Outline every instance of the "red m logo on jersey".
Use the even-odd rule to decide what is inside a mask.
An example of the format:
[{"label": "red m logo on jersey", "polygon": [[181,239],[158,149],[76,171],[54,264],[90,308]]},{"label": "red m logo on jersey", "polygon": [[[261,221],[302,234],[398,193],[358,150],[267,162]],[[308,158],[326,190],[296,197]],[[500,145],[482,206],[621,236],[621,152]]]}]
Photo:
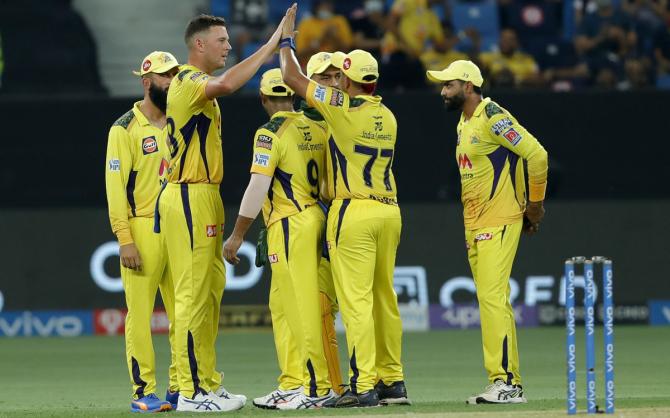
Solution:
[{"label": "red m logo on jersey", "polygon": [[472,164],[467,154],[459,154],[458,156],[458,160],[459,168],[463,169],[467,168],[470,169],[472,168]]}]

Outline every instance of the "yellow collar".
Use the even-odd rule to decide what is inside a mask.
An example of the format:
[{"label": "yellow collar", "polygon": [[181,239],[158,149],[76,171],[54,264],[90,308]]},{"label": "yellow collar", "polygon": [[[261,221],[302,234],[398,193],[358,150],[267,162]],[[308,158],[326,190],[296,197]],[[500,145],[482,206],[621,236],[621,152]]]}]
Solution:
[{"label": "yellow collar", "polygon": [[141,101],[139,101],[134,104],[133,108],[133,112],[140,126],[145,126],[150,125],[150,123],[147,118],[141,111],[139,107],[141,103]]}]

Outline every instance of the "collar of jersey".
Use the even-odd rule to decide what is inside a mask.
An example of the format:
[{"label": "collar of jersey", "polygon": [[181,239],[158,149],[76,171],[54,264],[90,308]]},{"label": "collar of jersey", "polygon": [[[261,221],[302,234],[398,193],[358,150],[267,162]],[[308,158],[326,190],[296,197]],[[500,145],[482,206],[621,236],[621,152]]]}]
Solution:
[{"label": "collar of jersey", "polygon": [[358,95],[354,97],[357,98],[359,98],[367,101],[373,103],[380,103],[382,99],[382,97],[378,95]]},{"label": "collar of jersey", "polygon": [[278,117],[295,117],[301,115],[302,115],[303,111],[278,111],[271,116],[271,119]]},{"label": "collar of jersey", "polygon": [[139,125],[141,126],[145,126],[150,125],[150,123],[146,117],[141,111],[139,108],[141,101],[135,102],[135,103],[133,107],[133,112],[138,121]]},{"label": "collar of jersey", "polygon": [[203,72],[203,73],[205,72],[196,66],[191,64],[183,64],[178,67],[180,72],[186,69],[195,70],[193,71],[199,72]]},{"label": "collar of jersey", "polygon": [[486,106],[486,105],[490,103],[491,99],[487,97],[482,100],[473,113],[473,117],[476,117],[480,115]]}]

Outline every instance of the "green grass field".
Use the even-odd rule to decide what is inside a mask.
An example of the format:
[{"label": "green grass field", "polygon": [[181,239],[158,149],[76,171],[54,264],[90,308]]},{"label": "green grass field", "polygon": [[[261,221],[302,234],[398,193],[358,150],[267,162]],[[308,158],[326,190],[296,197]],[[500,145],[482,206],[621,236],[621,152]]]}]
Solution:
[{"label": "green grass field", "polygon": [[[412,407],[389,407],[354,410],[326,410],[289,412],[267,411],[254,408],[251,402],[234,416],[281,416],[306,414],[352,416],[360,414],[409,417],[468,416],[562,416],[565,412],[565,358],[564,327],[521,329],[519,335],[521,364],[528,404],[496,406],[489,405],[467,406],[463,401],[470,395],[481,390],[486,383],[482,363],[479,331],[453,331],[418,333],[406,333],[404,337],[403,357],[409,394],[414,403]],[[0,339],[0,416],[81,417],[106,417],[129,416],[130,387],[125,362],[123,338],[119,337],[83,337],[74,339],[50,338]],[[620,326],[615,329],[616,396],[618,416],[670,416],[670,391],[668,387],[670,340],[670,328]],[[234,393],[243,393],[252,398],[267,393],[275,387],[277,371],[271,331],[221,331],[218,341],[219,367],[226,372],[225,386]],[[160,396],[166,388],[169,347],[165,336],[155,338]],[[584,412],[583,340],[578,340],[578,350],[580,410]],[[603,396],[602,374],[598,374],[598,396]],[[601,349],[597,359],[602,363]]]}]

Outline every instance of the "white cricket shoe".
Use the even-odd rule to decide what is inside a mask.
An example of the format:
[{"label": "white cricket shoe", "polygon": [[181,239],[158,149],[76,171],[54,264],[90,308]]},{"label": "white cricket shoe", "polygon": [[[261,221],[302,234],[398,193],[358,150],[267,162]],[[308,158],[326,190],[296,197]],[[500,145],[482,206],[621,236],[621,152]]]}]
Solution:
[{"label": "white cricket shoe", "polygon": [[523,388],[519,385],[507,385],[503,380],[497,380],[492,384],[487,386],[484,392],[468,398],[466,402],[468,404],[507,404],[526,403],[527,401],[523,396]]},{"label": "white cricket shoe", "polygon": [[213,395],[225,400],[236,399],[242,402],[243,405],[245,405],[247,400],[247,396],[240,394],[233,394],[229,392],[222,386],[220,386],[215,392],[211,392]]},{"label": "white cricket shoe", "polygon": [[197,393],[192,400],[180,394],[177,405],[177,412],[200,412],[204,413],[215,412],[221,412],[232,411],[240,409],[244,406],[244,402],[235,398],[229,399],[225,399],[217,396],[212,393],[207,394]]},{"label": "white cricket shoe", "polygon": [[253,404],[257,407],[267,409],[277,409],[277,405],[281,403],[287,402],[302,393],[303,389],[302,386],[295,389],[287,390],[286,391],[279,389],[277,389],[264,396],[260,397],[254,399]]},{"label": "white cricket shoe", "polygon": [[277,409],[284,410],[312,409],[321,408],[326,401],[337,398],[339,396],[331,389],[326,395],[319,397],[310,397],[301,392],[290,400],[289,401],[277,404]]}]

